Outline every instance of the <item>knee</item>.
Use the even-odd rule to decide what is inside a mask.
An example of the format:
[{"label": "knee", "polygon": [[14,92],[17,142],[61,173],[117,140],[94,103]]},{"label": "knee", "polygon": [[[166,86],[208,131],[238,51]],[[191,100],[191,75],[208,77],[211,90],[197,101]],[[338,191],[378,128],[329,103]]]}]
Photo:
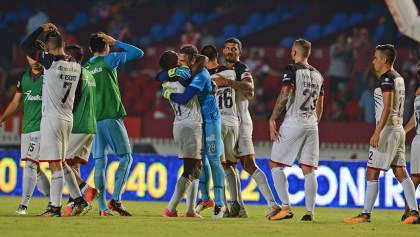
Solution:
[{"label": "knee", "polygon": [[252,157],[247,156],[247,157],[242,158],[241,162],[244,170],[248,173],[252,175],[257,169],[256,163],[255,162]]}]

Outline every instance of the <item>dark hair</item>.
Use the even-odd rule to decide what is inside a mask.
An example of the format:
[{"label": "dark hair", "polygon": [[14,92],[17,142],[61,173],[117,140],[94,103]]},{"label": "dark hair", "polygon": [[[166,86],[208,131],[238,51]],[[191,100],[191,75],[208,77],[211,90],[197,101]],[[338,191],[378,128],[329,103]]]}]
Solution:
[{"label": "dark hair", "polygon": [[80,64],[83,58],[83,50],[79,45],[75,44],[70,44],[64,48],[65,53],[70,55],[71,56]]},{"label": "dark hair", "polygon": [[302,49],[302,56],[306,58],[310,56],[309,55],[311,50],[311,43],[308,41],[304,39],[298,38],[300,39],[295,40],[294,45],[297,46]]},{"label": "dark hair", "polygon": [[199,57],[199,53],[197,47],[191,44],[186,44],[181,46],[179,53],[184,54],[186,54],[189,60],[197,59]]},{"label": "dark hair", "polygon": [[52,49],[59,49],[63,47],[63,40],[62,36],[58,31],[54,30],[46,33],[44,39],[45,44]]},{"label": "dark hair", "polygon": [[385,45],[380,45],[376,46],[375,50],[380,51],[387,59],[387,64],[389,65],[393,65],[395,61],[397,54],[394,45],[390,44],[383,44]]},{"label": "dark hair", "polygon": [[242,44],[240,40],[236,38],[232,37],[227,39],[226,39],[224,43],[224,45],[225,47],[227,43],[234,43],[238,45],[239,52],[240,51],[242,51]]},{"label": "dark hair", "polygon": [[98,52],[103,52],[105,49],[106,44],[101,37],[100,37],[97,35],[103,32],[98,32],[90,35],[89,40],[89,46],[93,53]]},{"label": "dark hair", "polygon": [[217,55],[217,50],[215,46],[213,45],[208,44],[208,45],[203,46],[200,53],[203,55],[208,57],[210,59],[208,60],[212,60],[216,59]]},{"label": "dark hair", "polygon": [[167,50],[160,56],[159,63],[160,67],[164,70],[169,70],[176,67],[177,65],[177,61],[178,61],[176,52],[175,52],[171,50]]},{"label": "dark hair", "polygon": [[36,40],[35,44],[34,48],[35,46],[35,49],[42,51],[45,51],[45,46],[44,42],[40,41],[41,40]]}]

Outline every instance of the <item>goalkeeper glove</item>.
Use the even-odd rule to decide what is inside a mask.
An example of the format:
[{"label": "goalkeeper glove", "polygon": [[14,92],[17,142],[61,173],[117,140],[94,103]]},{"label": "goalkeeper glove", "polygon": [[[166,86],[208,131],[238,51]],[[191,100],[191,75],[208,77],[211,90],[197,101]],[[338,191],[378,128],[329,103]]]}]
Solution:
[{"label": "goalkeeper glove", "polygon": [[166,83],[163,83],[162,86],[162,93],[163,97],[170,100],[170,96],[172,92],[167,86]]}]

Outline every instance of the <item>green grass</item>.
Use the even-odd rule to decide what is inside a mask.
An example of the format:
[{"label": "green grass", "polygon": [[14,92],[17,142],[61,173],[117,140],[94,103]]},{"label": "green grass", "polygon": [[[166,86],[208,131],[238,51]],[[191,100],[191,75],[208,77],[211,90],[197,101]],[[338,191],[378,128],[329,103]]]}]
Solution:
[{"label": "green grass", "polygon": [[[292,220],[276,221],[269,221],[264,218],[267,208],[264,206],[246,205],[251,218],[245,219],[234,218],[230,219],[210,219],[212,213],[208,210],[203,212],[204,219],[174,218],[165,218],[160,215],[166,204],[161,202],[125,202],[125,207],[135,215],[131,217],[116,216],[112,217],[98,217],[97,202],[94,202],[92,210],[86,216],[54,218],[48,218],[35,216],[43,211],[46,205],[46,198],[33,198],[29,206],[29,214],[25,216],[18,216],[13,214],[20,202],[20,197],[12,197],[0,196],[0,230],[1,236],[43,236],[57,236],[61,237],[72,236],[165,236],[204,236],[208,237],[217,236],[241,237],[256,236],[262,237],[269,236],[338,236],[342,237],[349,236],[361,236],[365,237],[372,236],[417,236],[420,230],[420,225],[403,225],[398,222],[403,211],[387,210],[374,210],[374,215],[371,223],[356,224],[342,223],[340,219],[358,214],[362,210],[354,209],[316,208],[316,223],[301,222],[300,218],[304,213],[304,207],[294,207],[295,216]],[[179,214],[183,214],[185,210],[185,204],[181,203],[178,208]]]}]

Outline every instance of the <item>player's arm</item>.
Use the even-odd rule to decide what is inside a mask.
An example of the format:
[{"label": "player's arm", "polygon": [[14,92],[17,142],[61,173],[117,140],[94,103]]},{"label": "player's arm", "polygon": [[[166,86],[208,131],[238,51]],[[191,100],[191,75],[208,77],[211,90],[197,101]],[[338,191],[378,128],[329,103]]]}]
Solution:
[{"label": "player's arm", "polygon": [[279,136],[276,125],[276,121],[279,116],[282,112],[286,106],[287,103],[290,95],[293,91],[292,87],[287,86],[283,86],[280,93],[278,97],[269,121],[270,137],[271,141],[275,141]]},{"label": "player's arm", "polygon": [[[176,103],[181,104],[183,105],[188,103],[200,90],[199,89],[195,87],[190,85],[185,89],[183,93],[173,93],[168,89],[164,92],[163,93],[164,97]],[[169,92],[169,96],[168,94]]]},{"label": "player's arm", "polygon": [[380,134],[380,133],[384,127],[388,119],[391,112],[391,106],[394,94],[393,91],[383,91],[382,94],[384,107],[379,122],[376,127],[373,135],[370,140],[370,146],[376,148],[378,145]]},{"label": "player's arm", "polygon": [[124,43],[114,39],[114,38],[110,36],[103,33],[99,33],[98,36],[99,37],[103,39],[103,41],[109,45],[113,45],[117,46],[126,52],[118,52],[109,54],[104,57],[104,59],[108,65],[112,68],[116,68],[121,64],[123,64],[129,61],[131,61],[139,59],[144,55],[144,52],[140,49],[132,45]]},{"label": "player's arm", "polygon": [[412,129],[415,127],[415,121],[414,114],[413,114],[408,122],[404,127],[405,134],[406,133],[407,133]]},{"label": "player's arm", "polygon": [[196,63],[192,66],[191,71],[192,76],[194,76],[196,75],[204,69],[208,62],[208,57],[204,56],[205,55],[200,55],[196,61]]},{"label": "player's arm", "polygon": [[19,91],[17,91],[13,99],[9,105],[7,107],[5,111],[0,119],[0,127],[2,127],[4,122],[10,117],[16,113],[19,109],[23,103],[23,97],[21,92]]},{"label": "player's arm", "polygon": [[317,121],[319,124],[322,114],[323,114],[323,110],[324,96],[325,95],[321,94],[318,99],[317,102],[315,111],[317,116]]},{"label": "player's arm", "polygon": [[252,77],[245,77],[240,81],[238,81],[230,80],[224,77],[220,76],[219,77],[212,79],[216,84],[219,87],[227,86],[240,91],[244,92],[244,93],[247,97],[248,98],[252,98],[254,94],[254,88],[253,81]]}]

